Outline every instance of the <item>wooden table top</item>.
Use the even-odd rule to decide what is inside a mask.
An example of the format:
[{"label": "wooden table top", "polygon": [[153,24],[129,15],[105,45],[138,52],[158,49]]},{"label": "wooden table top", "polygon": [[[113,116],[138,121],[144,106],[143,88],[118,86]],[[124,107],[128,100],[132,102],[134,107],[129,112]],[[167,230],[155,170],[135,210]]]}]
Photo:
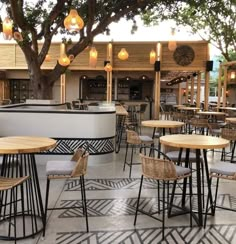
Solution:
[{"label": "wooden table top", "polygon": [[200,108],[196,107],[189,107],[185,106],[181,106],[177,108],[180,110],[187,110],[191,111],[200,110]]},{"label": "wooden table top", "polygon": [[218,116],[222,115],[226,115],[226,113],[224,112],[210,111],[201,111],[196,113],[199,115],[213,115],[217,116],[220,115]]},{"label": "wooden table top", "polygon": [[181,148],[200,149],[216,149],[223,148],[229,145],[230,141],[219,137],[208,136],[204,135],[199,135],[185,134],[187,135],[180,134],[176,134],[174,135],[168,135],[160,137],[160,143],[164,145],[176,147]]},{"label": "wooden table top", "polygon": [[164,120],[148,120],[146,121],[142,121],[142,126],[158,128],[173,128],[180,127],[186,124],[183,122],[176,121]]},{"label": "wooden table top", "polygon": [[218,109],[227,110],[236,111],[236,107],[217,107]]},{"label": "wooden table top", "polygon": [[116,106],[115,105],[116,110],[116,114],[118,115],[122,115],[127,116],[128,114],[127,110],[122,106],[120,105]]},{"label": "wooden table top", "polygon": [[0,154],[12,154],[31,153],[35,153],[51,149],[52,148],[56,145],[56,140],[50,138],[44,137],[21,136],[20,136],[14,136],[10,137],[4,137],[0,138]]},{"label": "wooden table top", "polygon": [[236,117],[229,117],[225,119],[226,121],[227,122],[236,123]]}]

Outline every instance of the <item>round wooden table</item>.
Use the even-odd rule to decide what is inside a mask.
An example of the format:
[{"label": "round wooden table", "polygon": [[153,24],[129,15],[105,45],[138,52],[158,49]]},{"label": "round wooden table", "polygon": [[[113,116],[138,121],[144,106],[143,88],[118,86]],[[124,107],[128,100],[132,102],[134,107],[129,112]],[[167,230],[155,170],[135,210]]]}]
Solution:
[{"label": "round wooden table", "polygon": [[[142,121],[142,126],[154,128],[154,129],[155,130],[155,128],[162,128],[163,130],[163,135],[165,135],[165,129],[168,128],[178,128],[184,126],[185,124],[186,123],[177,121],[163,120],[148,120],[146,121]],[[155,132],[155,131],[153,133],[154,136]]]},{"label": "round wooden table", "polygon": [[236,117],[229,117],[224,120],[227,122],[234,123],[235,125],[236,121]]},{"label": "round wooden table", "polygon": [[[228,146],[230,142],[227,140],[222,138],[202,135],[198,135],[186,134],[187,135],[179,134],[174,135],[168,135],[160,137],[160,143],[164,145],[180,148],[180,153],[179,158],[181,158],[182,149],[185,148],[186,150],[186,160],[185,158],[186,165],[184,166],[188,167],[190,149],[196,149],[196,163],[197,185],[198,208],[198,215],[197,222],[199,226],[203,226],[203,211],[202,200],[201,185],[204,183],[201,180],[200,154],[200,150],[203,150],[205,175],[207,179],[208,190],[210,194],[210,200],[212,204],[212,199],[210,186],[209,181],[210,181],[209,177],[209,173],[207,160],[206,149],[217,149],[224,148]],[[182,200],[182,203],[184,206],[185,202],[186,183],[185,183]]]},{"label": "round wooden table", "polygon": [[226,113],[225,112],[209,111],[199,111],[201,112],[197,112],[197,115],[201,116],[206,117],[211,120],[213,121],[217,121],[217,117],[222,116],[226,116]]},{"label": "round wooden table", "polygon": [[[22,202],[21,207],[24,209],[20,211],[18,215],[22,218],[21,224],[17,224],[17,239],[21,239],[33,236],[41,231],[44,227],[44,212],[41,193],[38,176],[36,163],[34,154],[51,149],[56,145],[56,141],[53,139],[42,137],[20,136],[13,137],[4,137],[0,138],[0,154],[3,154],[3,161],[1,171],[1,176],[10,177],[20,177],[28,175],[31,180],[21,188],[25,197],[23,201],[19,200]],[[1,216],[11,213],[7,207],[3,206],[1,209]],[[15,239],[11,236],[1,236],[2,239]],[[7,201],[7,194],[5,194],[1,200],[4,202]]]}]

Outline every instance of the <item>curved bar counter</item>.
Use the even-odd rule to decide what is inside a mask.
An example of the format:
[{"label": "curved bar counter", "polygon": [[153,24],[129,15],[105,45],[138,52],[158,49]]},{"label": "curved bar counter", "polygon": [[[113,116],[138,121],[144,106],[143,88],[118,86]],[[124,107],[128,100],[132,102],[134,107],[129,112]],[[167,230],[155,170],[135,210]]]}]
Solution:
[{"label": "curved bar counter", "polygon": [[115,108],[94,108],[87,110],[72,110],[62,109],[64,106],[54,105],[17,104],[19,105],[8,105],[0,108],[1,136],[40,136],[54,138],[57,142],[57,146],[53,149],[43,153],[43,154],[64,155],[71,155],[77,147],[89,144],[90,162],[99,163],[107,162],[111,161],[113,157],[116,122],[116,115]]}]

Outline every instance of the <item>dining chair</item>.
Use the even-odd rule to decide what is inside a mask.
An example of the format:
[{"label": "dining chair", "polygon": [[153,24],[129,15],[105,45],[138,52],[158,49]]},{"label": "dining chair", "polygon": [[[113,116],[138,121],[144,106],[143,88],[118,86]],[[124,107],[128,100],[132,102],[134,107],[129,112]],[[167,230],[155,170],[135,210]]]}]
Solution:
[{"label": "dining chair", "polygon": [[206,208],[205,218],[204,225],[204,229],[206,226],[207,218],[209,210],[212,209],[212,214],[214,217],[216,208],[220,208],[222,209],[231,211],[236,212],[236,210],[231,208],[225,207],[221,205],[217,205],[217,198],[218,194],[219,182],[220,179],[227,180],[231,180],[236,181],[236,165],[228,162],[224,162],[220,161],[212,166],[210,169],[210,185],[211,187],[213,178],[216,178],[216,186],[214,199],[212,199],[212,204],[211,202],[209,207],[210,197],[211,199],[211,197],[209,193],[208,194]]},{"label": "dining chair", "polygon": [[227,153],[225,148],[222,149],[221,159],[222,161],[226,161],[226,158],[229,153],[230,155],[230,162],[233,163],[234,161],[234,155],[236,144],[236,129],[234,128],[229,127],[225,127],[221,129],[221,137],[230,141],[230,151],[228,152]]},{"label": "dining chair", "polygon": [[[134,150],[136,147],[140,147],[139,148],[144,145],[154,145],[154,141],[150,136],[144,135],[139,135],[136,131],[130,130],[126,130],[126,137],[127,135],[126,142],[126,149],[124,163],[123,167],[123,171],[125,171],[125,167],[127,164],[130,168],[129,174],[129,178],[131,177],[132,167],[134,165],[141,164],[139,163],[133,163],[133,158]],[[131,146],[131,148],[130,161],[127,161],[128,152],[129,150],[129,146]]]},{"label": "dining chair", "polygon": [[[165,211],[166,209],[170,210],[170,207],[175,207],[170,205],[169,198],[169,190],[170,182],[175,182],[189,177],[189,186],[190,206],[188,213],[190,213],[190,226],[192,226],[192,186],[191,169],[179,166],[178,166],[172,161],[162,152],[155,148],[153,148],[153,153],[152,157],[148,156],[143,153],[140,153],[141,162],[142,166],[142,172],[137,202],[134,223],[135,226],[136,224],[138,211],[153,218],[161,222],[162,222],[162,241],[165,237]],[[162,209],[161,211],[158,206],[158,211],[150,213],[140,208],[140,201],[143,181],[144,177],[150,179],[157,181],[158,185],[158,189],[159,191],[159,182],[163,183],[162,184],[162,199],[161,199],[158,191],[158,204],[160,200],[162,201]],[[158,217],[157,218],[156,214],[161,214],[162,210],[162,216]],[[160,155],[160,158],[155,157],[155,154]],[[167,192],[165,191],[167,187]],[[186,212],[186,209],[183,210]],[[177,207],[178,209],[181,207]]]},{"label": "dining chair", "polygon": [[[20,204],[20,211],[22,214],[22,218],[23,224],[25,221],[25,216],[26,214],[24,210],[24,195],[23,188],[21,188],[18,192],[18,187],[23,185],[24,182],[30,179],[30,178],[31,177],[27,176],[16,178],[1,177],[0,178],[0,216],[1,222],[4,221],[9,221],[8,231],[8,235],[3,237],[6,240],[14,240],[15,244],[16,243],[17,239],[17,228],[16,219],[18,215],[19,210],[18,212],[17,206],[19,207]],[[9,210],[9,214],[5,212],[7,207]],[[32,191],[31,185],[32,184],[28,184],[28,186]],[[18,198],[18,194],[20,191],[21,198]],[[11,228],[13,226],[13,230],[14,234],[13,235],[11,234],[12,228]],[[8,198],[7,192],[10,191],[10,195]],[[23,233],[25,233],[25,228],[23,227]],[[24,223],[22,226],[25,226]],[[20,227],[19,225],[18,223],[18,227]],[[5,192],[5,197],[4,195]],[[12,221],[13,218],[13,223]]]},{"label": "dining chair", "polygon": [[47,184],[46,187],[45,210],[44,223],[44,227],[43,236],[45,236],[46,227],[47,213],[48,210],[70,209],[75,208],[81,208],[81,206],[77,207],[70,207],[48,208],[49,190],[50,186],[50,182],[51,180],[60,179],[74,179],[79,178],[80,180],[81,194],[83,213],[85,215],[86,223],[86,229],[89,233],[88,218],[87,213],[86,196],[84,180],[84,175],[86,174],[87,170],[87,166],[89,153],[87,152],[88,146],[86,149],[80,148],[77,149],[71,159],[72,160],[62,160],[48,161],[46,165]]}]

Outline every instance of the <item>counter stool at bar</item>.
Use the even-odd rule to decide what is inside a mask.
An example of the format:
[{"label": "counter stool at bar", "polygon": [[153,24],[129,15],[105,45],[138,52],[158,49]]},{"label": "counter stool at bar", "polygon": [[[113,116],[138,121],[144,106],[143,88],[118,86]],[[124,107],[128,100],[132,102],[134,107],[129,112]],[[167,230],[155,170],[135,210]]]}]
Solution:
[{"label": "counter stool at bar", "polygon": [[[170,209],[169,196],[169,186],[171,181],[177,181],[185,178],[189,178],[190,205],[190,211],[189,209],[190,217],[190,224],[192,227],[192,206],[191,202],[192,196],[192,188],[191,169],[175,165],[174,162],[170,161],[166,155],[161,152],[161,158],[156,158],[143,155],[145,154],[140,154],[142,166],[142,173],[139,190],[137,202],[135,217],[134,221],[134,225],[136,225],[137,213],[140,212],[149,216],[161,222],[162,222],[162,241],[165,236],[165,210]],[[157,212],[149,213],[140,209],[139,209],[142,186],[143,180],[144,177],[155,180],[156,180],[158,184],[160,180],[163,186],[162,193],[162,215],[159,219],[156,215],[157,213],[160,214],[159,209]],[[167,189],[167,195],[166,192],[166,187]],[[160,199],[157,200],[160,201]]]},{"label": "counter stool at bar", "polygon": [[[19,211],[20,213],[21,211],[22,219],[22,225],[18,226],[23,228],[23,233],[25,233],[25,214],[26,214],[24,210],[24,195],[23,188],[21,187],[20,192],[21,196],[20,200],[17,196],[18,196],[18,187],[20,187],[23,183],[29,179],[29,176],[23,176],[25,177],[14,178],[0,177],[0,223],[3,221],[9,221],[8,230],[8,236],[1,236],[1,239],[6,240],[14,240],[16,244],[17,237],[16,230],[17,227],[16,220]],[[14,229],[13,232],[13,236],[11,233],[12,229],[11,227],[12,225]],[[9,214],[7,213],[5,208],[9,208]],[[32,192],[31,184],[28,184],[31,190]],[[17,205],[19,208],[19,204],[21,208],[17,210]],[[10,196],[8,196],[8,191],[10,191]],[[8,203],[7,199],[11,200]],[[3,202],[3,199],[7,200]],[[4,198],[3,194],[5,194]],[[13,222],[12,224],[12,220],[13,218]]]},{"label": "counter stool at bar", "polygon": [[[131,130],[126,130],[127,139],[126,144],[126,150],[124,162],[123,171],[125,171],[125,169],[126,163],[130,168],[129,175],[129,179],[131,176],[132,166],[134,165],[141,164],[139,163],[133,163],[133,159],[134,149],[136,147],[140,147],[144,145],[149,145],[153,146],[154,145],[154,141],[151,137],[144,135],[137,135],[139,134],[135,131]],[[130,160],[128,163],[127,158],[127,157],[129,149],[129,145],[131,145],[131,151]]]},{"label": "counter stool at bar", "polygon": [[219,182],[220,179],[236,181],[236,165],[231,163],[221,161],[221,162],[216,163],[215,165],[210,168],[210,186],[212,183],[213,178],[216,178],[216,187],[214,200],[211,201],[210,207],[209,208],[210,195],[208,194],[207,200],[206,212],[204,226],[205,228],[206,224],[208,212],[211,208],[213,217],[215,214],[215,209],[218,208],[231,211],[236,212],[236,210],[234,209],[222,206],[220,206],[216,204],[218,192]]},{"label": "counter stool at bar", "polygon": [[230,158],[230,162],[233,163],[235,163],[234,159],[234,155],[236,144],[236,129],[234,128],[228,128],[226,127],[221,129],[221,137],[230,141],[230,152],[226,152],[226,150],[224,147],[222,150],[221,160],[224,161],[226,161],[226,158],[227,154],[231,154]]},{"label": "counter stool at bar", "polygon": [[43,234],[44,237],[46,229],[47,211],[50,210],[68,209],[75,208],[82,208],[80,207],[68,207],[52,208],[48,208],[49,190],[50,185],[50,181],[56,179],[71,179],[80,178],[81,194],[83,213],[85,215],[86,223],[86,229],[89,233],[88,218],[87,213],[86,196],[84,180],[84,176],[86,173],[87,169],[87,165],[89,153],[84,149],[80,148],[78,148],[75,152],[71,160],[65,161],[67,160],[55,161],[48,161],[46,167],[47,183],[46,190],[45,211],[45,215],[44,224],[45,228]]}]

